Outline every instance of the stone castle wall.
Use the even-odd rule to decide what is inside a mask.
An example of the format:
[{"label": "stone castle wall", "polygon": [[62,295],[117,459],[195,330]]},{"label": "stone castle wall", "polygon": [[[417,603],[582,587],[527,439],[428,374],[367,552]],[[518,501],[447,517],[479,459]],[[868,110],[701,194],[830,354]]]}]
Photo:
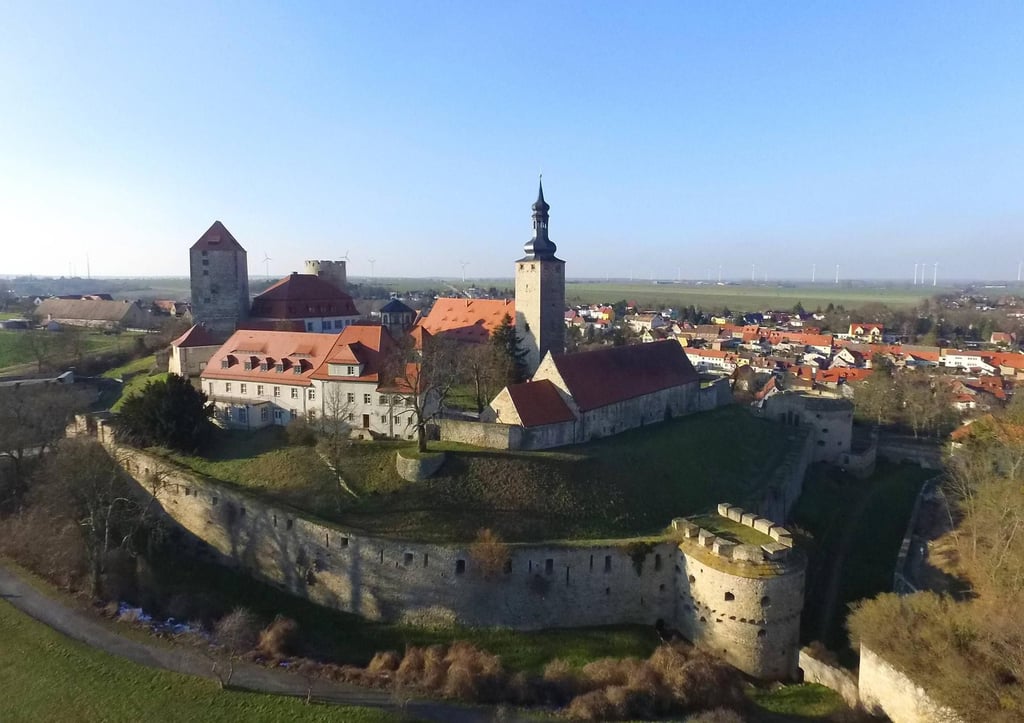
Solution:
[{"label": "stone castle wall", "polygon": [[[379,620],[510,628],[522,630],[634,623],[654,626],[659,620],[697,644],[722,655],[739,669],[757,677],[787,679],[797,676],[799,616],[803,598],[804,561],[785,544],[789,535],[769,521],[747,514],[750,524],[774,530],[774,544],[737,546],[687,523],[675,523],[680,539],[619,540],[506,545],[507,559],[494,569],[475,556],[469,544],[439,544],[380,537],[320,521],[285,506],[260,500],[234,487],[192,474],[148,453],[115,445],[107,427],[100,421],[96,435],[175,523],[209,546],[220,561],[296,595],[333,608]],[[88,433],[85,418],[79,419],[73,432]]]},{"label": "stone castle wall", "polygon": [[873,715],[885,715],[895,723],[962,723],[964,719],[955,711],[934,701],[925,690],[913,682],[903,673],[862,645],[860,655],[859,682],[860,700],[865,709]]}]

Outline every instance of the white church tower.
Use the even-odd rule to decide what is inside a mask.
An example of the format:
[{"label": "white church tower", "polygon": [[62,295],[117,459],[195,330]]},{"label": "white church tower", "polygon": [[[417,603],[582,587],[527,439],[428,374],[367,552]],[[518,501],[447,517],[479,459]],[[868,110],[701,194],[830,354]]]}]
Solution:
[{"label": "white church tower", "polygon": [[532,376],[548,351],[559,354],[564,352],[565,262],[555,257],[556,246],[548,237],[549,204],[545,203],[541,181],[537,200],[533,205],[533,238],[524,245],[525,256],[516,262],[516,283],[515,292],[516,330],[527,353],[525,360],[528,376]]}]

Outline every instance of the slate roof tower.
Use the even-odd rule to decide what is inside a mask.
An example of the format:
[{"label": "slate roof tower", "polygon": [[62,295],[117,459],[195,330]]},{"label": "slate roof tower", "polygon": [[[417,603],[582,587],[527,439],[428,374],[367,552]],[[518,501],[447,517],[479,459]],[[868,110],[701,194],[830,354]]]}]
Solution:
[{"label": "slate roof tower", "polygon": [[239,322],[248,318],[250,305],[246,251],[218,219],[190,248],[190,264],[191,296],[193,319],[207,328],[213,336],[221,340],[225,339],[234,332]]},{"label": "slate roof tower", "polygon": [[555,256],[556,246],[549,238],[548,227],[550,205],[545,202],[541,180],[537,199],[533,206],[533,236],[524,246],[525,256],[516,262],[515,322],[517,332],[527,353],[525,360],[528,374],[533,375],[548,350],[560,355],[564,350],[565,262]]}]

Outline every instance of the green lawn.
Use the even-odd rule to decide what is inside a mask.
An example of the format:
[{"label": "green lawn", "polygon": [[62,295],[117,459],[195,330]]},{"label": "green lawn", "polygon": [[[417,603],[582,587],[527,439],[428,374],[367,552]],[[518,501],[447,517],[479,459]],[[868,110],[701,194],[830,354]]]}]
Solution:
[{"label": "green lawn", "polygon": [[278,721],[282,720],[319,721],[396,721],[394,716],[371,709],[307,706],[299,699],[222,690],[212,681],[144,667],[91,649],[65,637],[19,612],[6,602],[0,601],[0,679],[7,694],[0,696],[0,720],[12,722],[81,720],[126,721],[158,720],[163,721]]},{"label": "green lawn", "polygon": [[937,473],[912,465],[901,465],[881,462],[869,480],[858,480],[837,470],[818,466],[811,470],[792,515],[797,525],[812,535],[812,557],[820,567],[820,571],[810,577],[803,621],[807,639],[815,637],[821,623],[816,617],[820,592],[852,510],[866,500],[863,514],[857,518],[853,535],[853,544],[847,553],[842,572],[835,618],[828,623],[825,644],[835,651],[847,646],[847,638],[844,625],[849,603],[891,590],[895,563],[914,501],[922,483]]},{"label": "green lawn", "polygon": [[280,430],[226,434],[214,453],[204,458],[176,457],[201,473],[245,487],[257,493],[332,520],[371,532],[427,540],[472,540],[480,528],[489,526],[509,541],[603,538],[654,534],[664,529],[672,518],[711,510],[719,501],[748,504],[759,494],[765,479],[764,470],[772,470],[790,447],[786,428],[753,417],[746,409],[736,406],[647,427],[588,444],[542,452],[504,452],[433,442],[430,449],[445,449],[449,456],[437,476],[418,484],[403,483],[395,469],[395,453],[410,443],[355,443],[342,466],[343,477],[360,496],[358,500],[341,492],[331,474],[309,449],[282,446]]},{"label": "green lawn", "polygon": [[[772,688],[752,688],[748,695],[752,702],[759,708],[760,712],[766,712],[775,716],[786,716],[788,720],[801,720],[823,718],[847,710],[846,704],[838,693],[819,684],[804,684],[783,686]],[[761,716],[756,716],[754,720],[759,720]]]},{"label": "green lawn", "polygon": [[120,395],[115,399],[104,399],[105,405],[115,412],[119,410],[125,399],[141,391],[148,383],[167,378],[167,371],[155,371],[155,355],[150,355],[129,362],[123,365],[104,372],[102,376],[106,378],[123,380]]}]

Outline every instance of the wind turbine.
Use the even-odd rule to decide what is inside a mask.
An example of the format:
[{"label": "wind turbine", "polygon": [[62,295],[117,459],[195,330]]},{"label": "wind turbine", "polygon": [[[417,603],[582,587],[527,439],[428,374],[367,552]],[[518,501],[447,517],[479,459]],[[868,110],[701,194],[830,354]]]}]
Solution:
[{"label": "wind turbine", "polygon": [[916,262],[914,265],[914,270],[913,285],[917,285],[918,279],[918,265]]},{"label": "wind turbine", "polygon": [[462,268],[462,281],[464,285],[466,282],[466,267],[471,263],[467,261],[459,261]]},{"label": "wind turbine", "polygon": [[812,273],[811,284],[815,283],[816,275],[816,264],[812,264]]},{"label": "wind turbine", "polygon": [[349,253],[347,249],[345,253],[341,258],[342,261],[343,259],[346,263],[350,262]]},{"label": "wind turbine", "polygon": [[370,263],[371,267],[371,279],[375,278],[374,277],[374,267],[376,259],[374,258],[368,258],[368,262]]},{"label": "wind turbine", "polygon": [[266,277],[269,281],[270,276],[269,273],[269,262],[272,260],[266,252],[265,253],[263,261],[265,264],[266,273]]},{"label": "wind turbine", "polygon": [[937,274],[938,262],[935,262],[933,268],[933,286],[934,288],[937,284]]},{"label": "wind turbine", "polygon": [[835,270],[835,284],[838,285],[839,283],[839,275],[840,265],[836,263]]}]

